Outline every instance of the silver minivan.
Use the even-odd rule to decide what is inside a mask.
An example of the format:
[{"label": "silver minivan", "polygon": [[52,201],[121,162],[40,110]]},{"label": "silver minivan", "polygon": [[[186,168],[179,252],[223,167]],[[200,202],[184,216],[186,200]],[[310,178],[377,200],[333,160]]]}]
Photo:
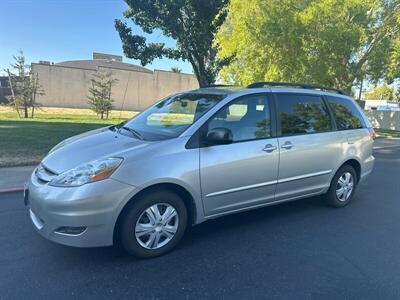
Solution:
[{"label": "silver minivan", "polygon": [[244,88],[222,87],[209,87],[181,93],[165,98],[132,119],[117,125],[95,130],[64,140],[53,148],[34,171],[26,186],[24,200],[34,226],[42,236],[57,243],[80,247],[108,246],[118,243],[128,252],[138,257],[152,257],[164,254],[176,246],[188,226],[221,216],[246,210],[319,195],[335,208],[347,205],[353,197],[357,185],[371,173],[374,163],[372,152],[375,134],[370,123],[354,100],[338,89],[299,84],[260,82]]}]

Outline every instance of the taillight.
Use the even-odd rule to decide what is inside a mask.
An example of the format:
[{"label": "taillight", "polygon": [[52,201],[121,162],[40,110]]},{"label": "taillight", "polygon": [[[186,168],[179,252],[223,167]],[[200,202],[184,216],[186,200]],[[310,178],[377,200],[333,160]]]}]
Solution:
[{"label": "taillight", "polygon": [[369,134],[371,139],[374,140],[376,139],[376,134],[374,129],[372,128],[368,128]]}]

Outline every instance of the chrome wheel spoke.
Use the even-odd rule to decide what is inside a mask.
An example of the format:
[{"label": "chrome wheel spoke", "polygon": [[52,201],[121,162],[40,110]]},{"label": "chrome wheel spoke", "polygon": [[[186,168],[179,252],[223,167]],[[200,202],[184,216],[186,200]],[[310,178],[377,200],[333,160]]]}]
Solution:
[{"label": "chrome wheel spoke", "polygon": [[344,194],[345,190],[342,186],[341,188],[336,191],[337,196],[340,197]]},{"label": "chrome wheel spoke", "polygon": [[154,226],[150,224],[140,224],[140,223],[136,225],[135,233],[136,231],[136,236],[140,237],[151,233],[154,229]]},{"label": "chrome wheel spoke", "polygon": [[145,244],[147,248],[151,249],[155,247],[153,246],[156,238],[156,233],[154,232],[152,232],[149,237],[149,238]]},{"label": "chrome wheel spoke", "polygon": [[146,208],[145,212],[151,224],[154,224],[152,225],[156,224],[156,220],[157,221],[153,211],[151,208],[151,207],[147,209]]},{"label": "chrome wheel spoke", "polygon": [[155,237],[153,243],[152,248],[157,249],[159,247],[159,243],[161,235],[160,232],[155,232],[155,235],[154,233]]},{"label": "chrome wheel spoke", "polygon": [[174,235],[175,234],[169,231],[164,228],[162,232],[163,235],[168,239],[172,239]]},{"label": "chrome wheel spoke", "polygon": [[168,224],[177,214],[174,208],[170,206],[165,210],[165,211],[163,215],[162,216],[162,223],[164,226]]},{"label": "chrome wheel spoke", "polygon": [[164,225],[164,229],[163,227],[164,231],[165,231],[172,234],[175,234],[177,230],[177,227],[176,226],[166,225],[165,227]]},{"label": "chrome wheel spoke", "polygon": [[345,183],[348,184],[349,183],[351,178],[351,174],[349,173],[345,173]]},{"label": "chrome wheel spoke", "polygon": [[150,209],[153,213],[156,220],[157,221],[159,221],[161,217],[161,215],[157,204],[152,206],[151,205]]},{"label": "chrome wheel spoke", "polygon": [[344,177],[343,178],[344,175],[340,177],[339,180],[339,184],[343,186],[344,185],[346,184],[346,181]]}]

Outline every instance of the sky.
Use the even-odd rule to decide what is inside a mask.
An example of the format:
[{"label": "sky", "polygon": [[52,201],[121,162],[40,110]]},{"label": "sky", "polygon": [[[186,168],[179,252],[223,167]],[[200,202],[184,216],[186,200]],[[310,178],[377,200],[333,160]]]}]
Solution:
[{"label": "sky", "polygon": [[[0,70],[8,68],[13,59],[13,55],[18,54],[19,50],[23,50],[27,63],[36,62],[40,60],[50,61],[55,63],[68,60],[91,59],[93,52],[99,52],[118,55],[123,55],[122,45],[118,34],[114,27],[114,20],[123,18],[122,13],[126,10],[127,6],[123,0],[0,0]],[[173,67],[178,67],[185,73],[193,73],[191,65],[187,62],[164,59],[158,59],[145,67],[153,69],[169,70]],[[164,36],[160,31],[145,36],[149,42],[161,42],[173,47],[175,44],[174,40]],[[135,34],[144,34],[139,27],[128,21],[132,27]],[[123,57],[123,61],[136,64],[140,62]]]}]

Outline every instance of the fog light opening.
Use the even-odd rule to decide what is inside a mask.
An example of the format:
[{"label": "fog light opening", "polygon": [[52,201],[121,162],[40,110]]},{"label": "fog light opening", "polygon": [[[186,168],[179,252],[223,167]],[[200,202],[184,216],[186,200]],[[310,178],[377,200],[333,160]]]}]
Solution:
[{"label": "fog light opening", "polygon": [[87,228],[88,227],[83,226],[79,227],[74,227],[62,226],[64,227],[60,227],[54,232],[58,234],[71,235],[79,235],[85,232]]}]

